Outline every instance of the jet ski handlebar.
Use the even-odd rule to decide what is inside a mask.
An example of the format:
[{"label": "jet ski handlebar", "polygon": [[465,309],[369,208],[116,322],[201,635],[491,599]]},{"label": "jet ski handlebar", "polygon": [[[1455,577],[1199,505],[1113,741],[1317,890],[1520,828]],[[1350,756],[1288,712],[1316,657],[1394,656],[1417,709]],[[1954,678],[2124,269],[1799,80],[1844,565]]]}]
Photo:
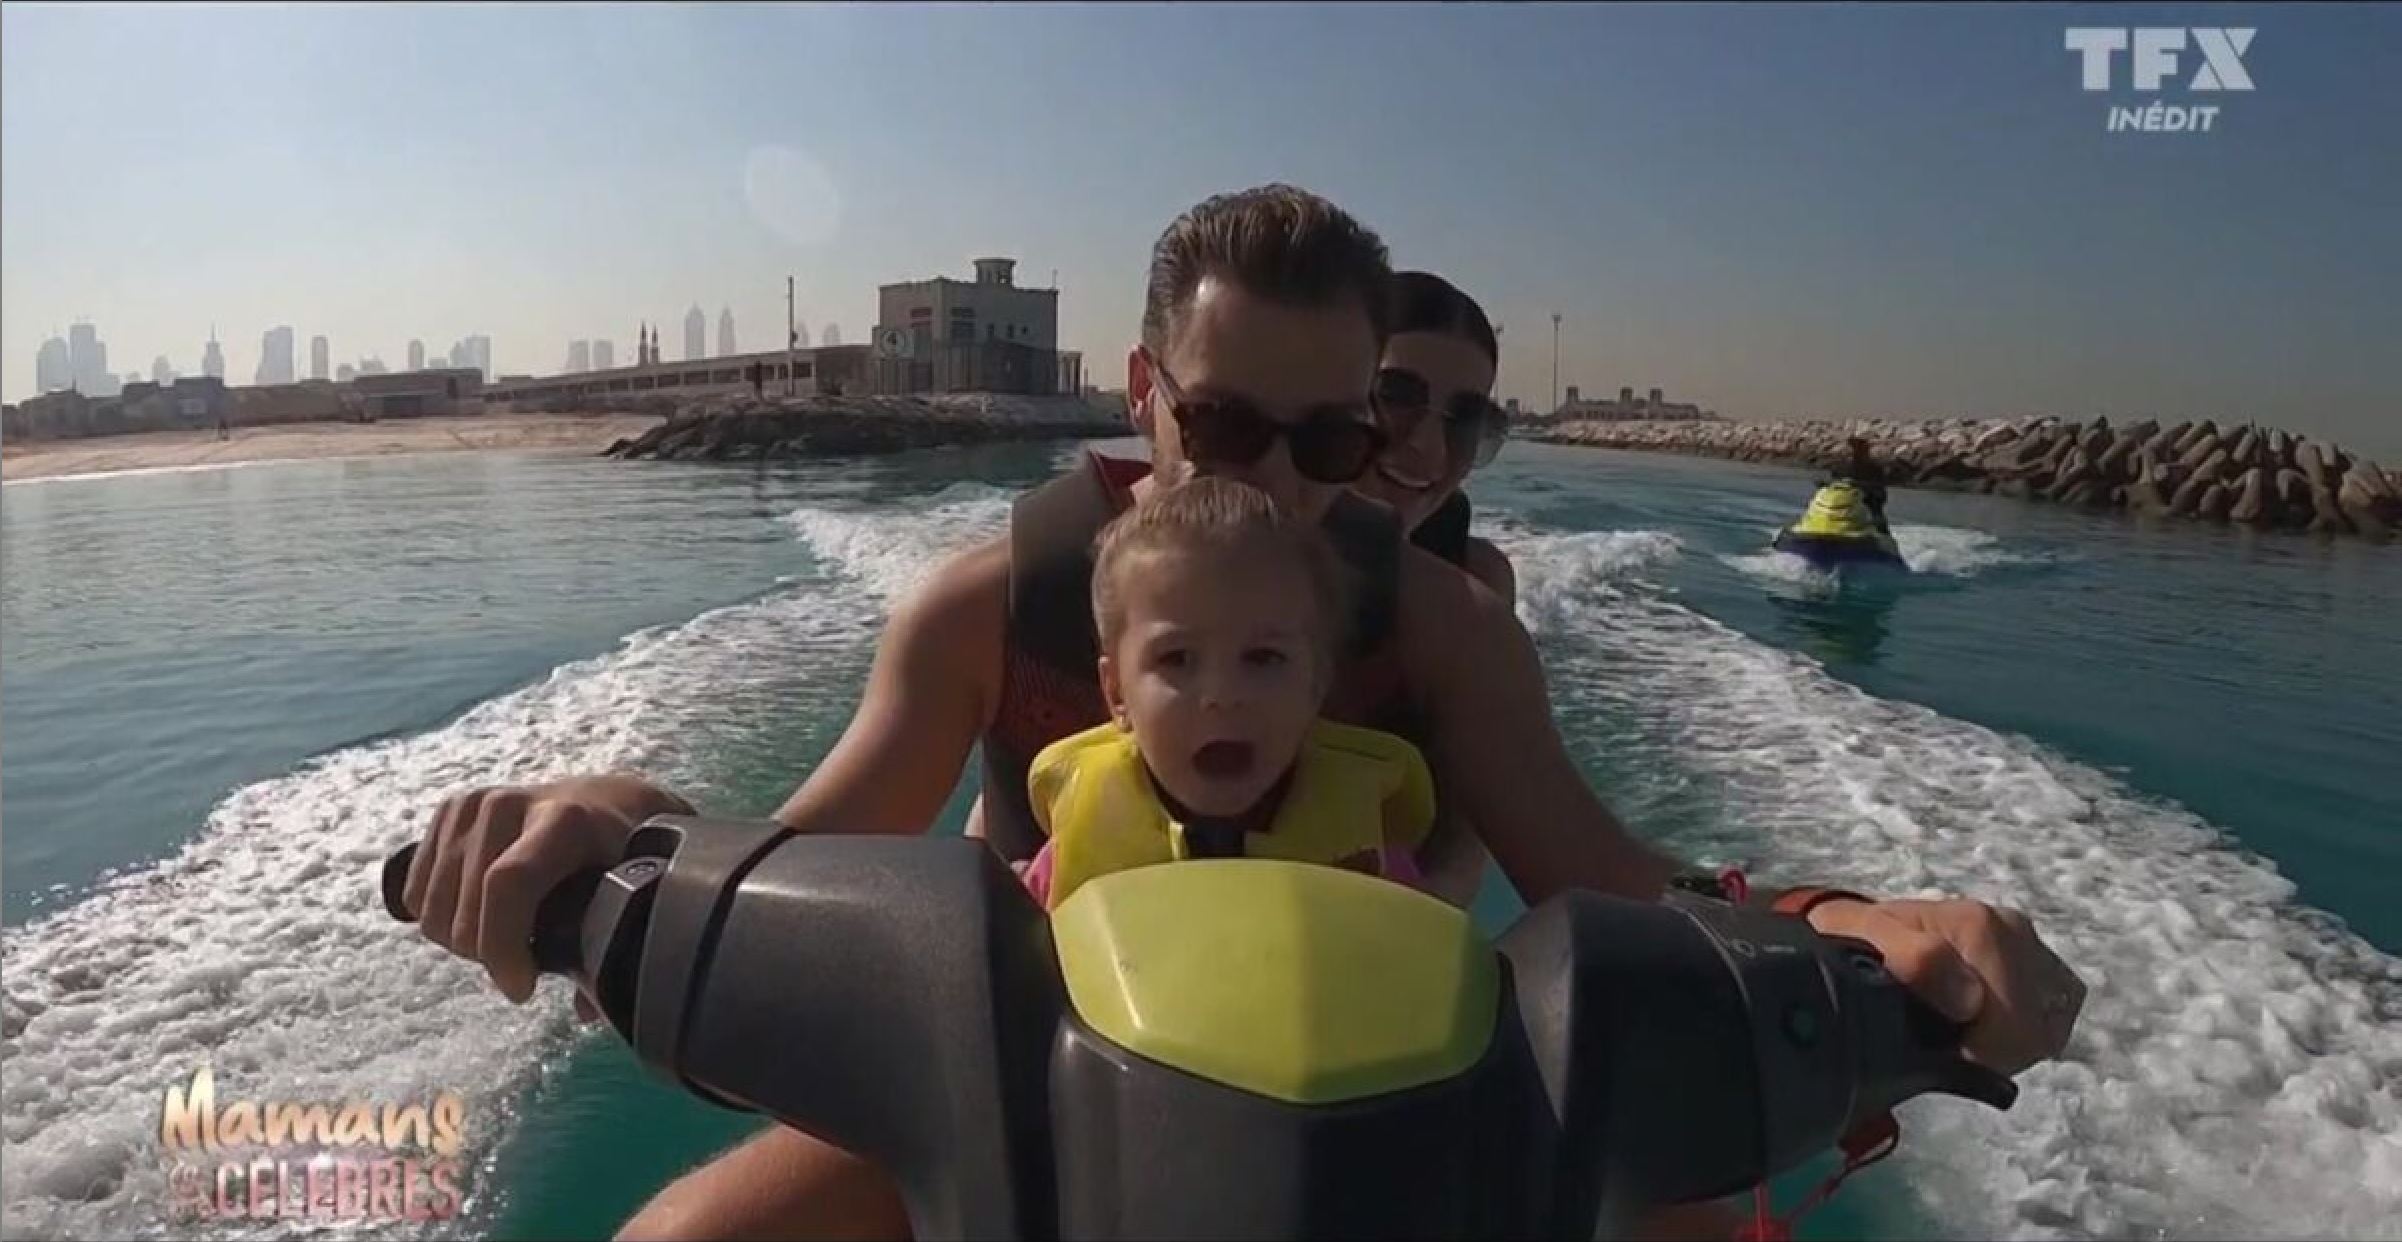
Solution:
[{"label": "jet ski handlebar", "polygon": [[[1867,943],[1818,935],[1803,921],[1678,892],[1651,904],[1578,891],[1542,903],[1477,952],[1495,956],[1500,981],[1490,1029],[1468,1069],[1385,1093],[1312,1104],[1269,1099],[1127,1051],[1087,1022],[1089,995],[1064,982],[1050,919],[985,844],[967,839],[795,833],[776,824],[662,816],[637,829],[618,865],[565,883],[541,904],[532,946],[540,970],[571,977],[651,1070],[721,1106],[762,1113],[875,1161],[898,1180],[919,1238],[1428,1236],[1623,1236],[1644,1207],[1735,1194],[1826,1151],[1862,1122],[1916,1096],[1945,1093],[2008,1109],[2016,1085],[1961,1056],[1960,1030],[1902,989]],[[413,845],[386,859],[383,901],[399,920]],[[1345,915],[1312,907],[1297,926]]]}]

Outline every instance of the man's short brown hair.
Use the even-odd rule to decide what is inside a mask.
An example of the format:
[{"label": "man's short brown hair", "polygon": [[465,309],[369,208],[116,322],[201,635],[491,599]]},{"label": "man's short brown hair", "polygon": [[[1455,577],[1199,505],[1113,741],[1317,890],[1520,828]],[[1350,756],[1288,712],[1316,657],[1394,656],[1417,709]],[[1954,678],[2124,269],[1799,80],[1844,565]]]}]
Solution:
[{"label": "man's short brown hair", "polygon": [[1217,276],[1253,293],[1287,305],[1319,307],[1354,298],[1369,316],[1379,342],[1386,336],[1387,293],[1392,277],[1387,247],[1374,232],[1326,199],[1289,185],[1274,184],[1208,198],[1172,222],[1154,245],[1142,324],[1142,342],[1155,351],[1164,350],[1204,277]]}]

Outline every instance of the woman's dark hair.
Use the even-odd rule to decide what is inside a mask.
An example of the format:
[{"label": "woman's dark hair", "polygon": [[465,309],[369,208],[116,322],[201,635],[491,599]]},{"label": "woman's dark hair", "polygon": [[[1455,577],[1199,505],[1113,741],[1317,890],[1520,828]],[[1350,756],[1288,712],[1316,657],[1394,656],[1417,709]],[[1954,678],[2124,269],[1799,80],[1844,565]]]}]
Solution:
[{"label": "woman's dark hair", "polygon": [[1394,274],[1388,321],[1390,333],[1433,332],[1458,336],[1474,344],[1498,365],[1497,335],[1481,306],[1444,278],[1423,271],[1405,271]]}]

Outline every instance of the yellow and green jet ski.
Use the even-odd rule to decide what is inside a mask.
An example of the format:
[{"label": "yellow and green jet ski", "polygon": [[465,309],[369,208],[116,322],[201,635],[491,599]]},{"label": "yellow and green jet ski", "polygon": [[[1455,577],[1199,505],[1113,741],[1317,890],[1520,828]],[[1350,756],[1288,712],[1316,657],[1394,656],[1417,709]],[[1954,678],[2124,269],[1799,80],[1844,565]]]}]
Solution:
[{"label": "yellow and green jet ski", "polygon": [[1793,554],[1824,570],[1864,566],[1907,571],[1907,566],[1894,540],[1860,487],[1849,480],[1839,479],[1820,486],[1801,518],[1778,532],[1771,546],[1777,551]]}]

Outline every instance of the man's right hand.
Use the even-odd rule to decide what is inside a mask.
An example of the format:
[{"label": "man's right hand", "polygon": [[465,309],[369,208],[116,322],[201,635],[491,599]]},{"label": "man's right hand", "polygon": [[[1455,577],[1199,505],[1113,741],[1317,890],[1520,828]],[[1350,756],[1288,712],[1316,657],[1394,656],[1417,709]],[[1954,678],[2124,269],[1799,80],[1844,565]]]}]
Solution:
[{"label": "man's right hand", "polygon": [[694,812],[678,797],[632,776],[576,777],[530,787],[485,787],[444,801],[411,864],[403,899],[426,938],[484,966],[497,988],[515,1004],[532,997],[537,977],[529,947],[536,911],[543,897],[576,872],[615,865],[633,831],[653,814]]}]

